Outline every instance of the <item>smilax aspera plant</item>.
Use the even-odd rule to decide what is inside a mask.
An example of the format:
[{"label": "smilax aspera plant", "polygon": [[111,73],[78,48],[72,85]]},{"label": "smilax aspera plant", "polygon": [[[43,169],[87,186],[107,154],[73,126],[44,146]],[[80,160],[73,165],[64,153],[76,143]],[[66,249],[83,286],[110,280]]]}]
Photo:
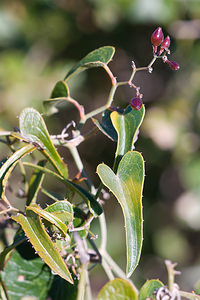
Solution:
[{"label": "smilax aspera plant", "polygon": [[[200,299],[198,295],[181,291],[173,279],[179,272],[175,270],[175,264],[166,261],[169,280],[165,286],[159,279],[149,280],[138,290],[130,278],[139,262],[141,253],[143,236],[142,195],[144,179],[144,161],[141,153],[134,150],[139,129],[144,117],[145,109],[140,88],[133,83],[136,72],[143,71],[152,72],[152,67],[155,61],[159,59],[170,66],[173,70],[179,70],[178,62],[168,60],[170,41],[170,36],[164,38],[161,26],[152,33],[153,58],[147,67],[137,67],[133,61],[130,77],[127,81],[118,82],[108,66],[113,57],[115,51],[114,47],[108,46],[102,47],[89,53],[74,66],[67,74],[64,79],[56,83],[49,99],[44,101],[44,111],[43,115],[33,108],[29,107],[24,109],[19,116],[19,126],[12,131],[0,131],[1,142],[7,144],[10,155],[6,154],[0,165],[0,191],[1,195],[0,206],[1,222],[2,228],[9,227],[16,231],[12,243],[8,243],[4,237],[5,248],[0,254],[0,291],[1,299],[11,300],[24,299],[86,299],[90,300],[95,298],[90,285],[90,269],[98,264],[102,267],[108,278],[108,282],[100,291],[97,296],[97,300],[110,299],[179,299],[183,296],[192,299]],[[83,105],[71,96],[68,82],[79,73],[93,67],[100,67],[105,70],[111,81],[111,85],[106,104],[86,114]],[[105,187],[114,195],[121,207],[124,217],[126,241],[126,254],[127,260],[125,273],[116,263],[107,252],[107,235],[106,222],[104,214]],[[103,163],[98,165],[96,171],[99,177],[99,186],[94,186],[87,174],[82,162],[78,149],[79,145],[93,136],[98,129],[117,145],[112,168]],[[50,115],[58,111],[57,106],[60,102],[71,103],[76,109],[80,119],[77,124],[73,121],[65,126],[61,132],[55,135],[49,134],[43,116],[45,114]],[[25,207],[18,209],[13,203],[10,192],[12,175],[17,169],[20,174],[22,187],[18,191],[18,198],[25,198]],[[115,106],[114,99],[116,90],[125,85],[132,88],[133,96],[128,106],[124,109]],[[58,145],[68,149],[77,168],[77,174],[75,178],[69,178],[68,163],[64,162],[57,150]],[[63,186],[62,193],[58,194],[49,190],[49,186],[44,184],[52,179]],[[99,220],[100,234],[100,241],[97,247],[97,236],[90,227],[94,219]],[[83,134],[84,125],[90,118],[93,122],[93,127],[87,134]],[[98,113],[101,117],[101,122],[95,118]],[[48,205],[41,201],[43,197]]]}]

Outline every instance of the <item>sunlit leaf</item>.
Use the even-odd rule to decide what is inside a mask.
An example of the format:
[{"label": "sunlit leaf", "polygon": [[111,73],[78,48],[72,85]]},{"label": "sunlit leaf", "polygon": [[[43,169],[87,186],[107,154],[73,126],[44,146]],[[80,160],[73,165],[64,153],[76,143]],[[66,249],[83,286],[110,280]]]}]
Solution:
[{"label": "sunlit leaf", "polygon": [[39,215],[39,216],[43,218],[53,225],[54,225],[62,232],[64,236],[67,234],[67,228],[66,224],[61,221],[60,218],[59,218],[53,214],[45,210],[44,210],[37,205],[35,204],[29,205],[31,206],[26,207],[26,211],[30,210],[34,212],[34,213]]},{"label": "sunlit leaf", "polygon": [[125,154],[129,151],[133,150],[134,143],[136,138],[137,131],[143,120],[145,111],[144,108],[144,104],[141,109],[137,111],[133,109],[129,106],[127,108],[123,114],[118,113],[120,112],[115,111],[111,113],[111,119],[114,127],[117,132],[118,136],[117,150],[116,151],[115,158],[116,156],[114,170],[116,171],[119,163],[124,154]]},{"label": "sunlit leaf", "polygon": [[111,281],[110,281],[102,288],[97,297],[97,300],[117,300],[128,299],[135,300],[137,299],[137,295],[135,290],[132,284],[128,281],[123,279],[117,278]]},{"label": "sunlit leaf", "polygon": [[75,65],[68,73],[65,78],[66,81],[76,74],[77,74],[85,70],[86,69],[96,67],[104,67],[104,65],[107,65],[111,60],[114,54],[115,50],[115,48],[110,46],[104,46],[106,47],[102,47],[93,51],[88,54]]},{"label": "sunlit leaf", "polygon": [[[29,183],[29,187],[28,192],[26,205],[30,205],[32,203],[36,203],[37,196],[44,178],[44,173],[41,171],[37,169],[35,169],[32,175]],[[38,165],[44,167],[46,163],[47,162],[43,160],[43,161],[38,162]]]},{"label": "sunlit leaf", "polygon": [[118,169],[116,175],[111,168],[104,164],[100,164],[97,168],[97,172],[102,182],[115,196],[121,205],[124,216],[125,222],[126,237],[127,253],[127,275],[130,276],[139,262],[141,251],[143,235],[142,222],[143,222],[142,215],[142,193],[144,177],[144,162],[141,154],[135,151],[130,151],[124,155],[119,164]]},{"label": "sunlit leaf", "polygon": [[64,222],[72,222],[74,218],[74,216],[73,207],[71,203],[65,200],[61,201],[59,201],[50,205],[46,208],[45,207],[45,211],[49,212],[53,215],[54,215],[58,218]]},{"label": "sunlit leaf", "polygon": [[154,291],[155,291],[161,287],[163,286],[163,284],[160,280],[156,279],[152,279],[154,280],[147,280],[140,290],[138,296],[138,300],[146,300],[147,298],[156,299],[155,294],[154,296]]},{"label": "sunlit leaf", "polygon": [[28,209],[26,212],[26,216],[22,214],[17,215],[12,217],[12,219],[19,223],[22,227],[26,235],[30,240],[31,243],[38,254],[51,269],[57,274],[72,284],[73,282],[71,275],[67,267],[60,254],[51,240],[44,227],[39,216],[32,211]]},{"label": "sunlit leaf", "polygon": [[15,250],[12,255],[11,259],[8,262],[4,271],[1,272],[1,278],[6,288],[7,293],[9,297],[9,300],[15,300],[24,299],[25,296],[30,298],[28,299],[33,299],[32,296],[35,299],[45,300],[47,297],[50,282],[52,277],[51,273],[49,269],[44,263],[40,258],[36,258],[31,260],[27,260],[19,254],[17,250]]},{"label": "sunlit leaf", "polygon": [[31,142],[35,145],[38,145],[38,147],[48,158],[52,163],[59,173],[66,178],[68,178],[68,170],[66,164],[65,164],[56,150],[52,142],[43,119],[39,112],[32,108],[25,108],[20,115],[20,129],[22,137],[26,138],[27,140]]},{"label": "sunlit leaf", "polygon": [[71,181],[64,178],[58,174],[46,168],[41,167],[30,163],[24,163],[24,165],[31,167],[38,168],[38,170],[42,170],[45,173],[53,175],[56,178],[60,181],[70,189],[78,194],[85,202],[88,206],[92,214],[93,214],[96,216],[100,215],[103,211],[101,205],[96,200],[91,193],[86,190],[80,186]]}]

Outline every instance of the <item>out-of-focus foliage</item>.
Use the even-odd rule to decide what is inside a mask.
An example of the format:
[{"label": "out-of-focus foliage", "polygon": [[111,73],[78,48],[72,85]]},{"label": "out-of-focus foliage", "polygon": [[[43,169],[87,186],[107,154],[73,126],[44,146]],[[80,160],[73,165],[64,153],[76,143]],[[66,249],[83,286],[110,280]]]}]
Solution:
[{"label": "out-of-focus foliage", "polygon": [[[136,75],[135,83],[141,87],[146,109],[146,117],[142,126],[136,148],[142,152],[146,162],[146,173],[143,202],[144,208],[144,241],[143,258],[137,270],[138,281],[141,285],[146,278],[162,278],[163,266],[161,260],[167,258],[177,261],[189,276],[184,277],[184,287],[192,287],[199,278],[200,248],[199,230],[200,230],[200,108],[199,100],[200,88],[200,3],[196,0],[185,1],[179,0],[71,0],[40,0],[34,1],[2,0],[0,4],[0,127],[10,130],[18,124],[17,117],[23,108],[31,106],[42,111],[42,100],[48,99],[54,83],[66,75],[72,64],[94,49],[104,45],[113,45],[118,50],[110,66],[114,73],[120,80],[127,79],[131,71],[131,61],[134,60],[137,66],[143,66],[148,64],[152,56],[150,38],[153,31],[157,26],[162,25],[165,35],[171,35],[171,54],[170,59],[178,61],[181,67],[178,72],[174,72],[161,62],[156,62],[153,73],[149,74],[141,72]],[[70,81],[71,94],[89,110],[106,102],[110,79],[106,81],[101,70],[91,70],[84,74],[80,74],[78,82]],[[99,134],[94,141],[90,140],[89,144],[80,147],[89,175],[94,174],[97,164],[103,161],[109,165],[110,153],[115,151],[103,135]],[[49,131],[58,134],[72,118],[77,119],[70,104],[64,111],[54,116],[53,122],[49,124]],[[118,219],[122,219],[118,208],[111,199],[106,201],[105,207],[107,219],[110,219],[110,229]],[[135,94],[134,89],[120,88],[114,103],[125,106]],[[124,241],[113,238],[113,254],[119,257],[124,253]],[[0,143],[0,159],[4,158],[5,148]],[[62,153],[67,160],[68,154]],[[96,144],[98,138],[98,150]]]}]

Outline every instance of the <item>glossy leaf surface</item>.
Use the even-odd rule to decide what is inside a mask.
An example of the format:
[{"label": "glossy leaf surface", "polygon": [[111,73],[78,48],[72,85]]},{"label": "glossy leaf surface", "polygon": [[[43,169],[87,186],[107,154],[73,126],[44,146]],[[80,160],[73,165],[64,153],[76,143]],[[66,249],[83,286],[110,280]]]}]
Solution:
[{"label": "glossy leaf surface", "polygon": [[103,67],[110,62],[114,54],[115,50],[115,48],[110,46],[107,46],[96,49],[88,54],[75,65],[68,73],[65,78],[66,81],[76,74],[77,74],[85,70],[86,69],[96,67]]},{"label": "glossy leaf surface", "polygon": [[28,208],[26,211],[26,216],[19,214],[11,218],[19,223],[22,227],[26,235],[30,240],[31,243],[38,254],[51,269],[57,274],[69,282],[73,284],[73,281],[70,273],[60,254],[51,240],[44,227],[39,216],[30,210]]},{"label": "glossy leaf surface", "polygon": [[157,289],[158,289],[163,286],[163,284],[160,280],[154,279],[152,280],[147,280],[140,290],[138,296],[138,300],[146,300],[146,298],[148,298],[155,299],[155,295],[153,295],[154,291]]},{"label": "glossy leaf surface", "polygon": [[48,207],[44,210],[54,215],[62,221],[65,222],[72,222],[74,218],[74,216],[73,207],[71,203],[65,200],[61,201],[59,201],[48,206]]},{"label": "glossy leaf surface", "polygon": [[4,271],[1,272],[1,278],[4,283],[6,287],[7,293],[9,297],[9,300],[15,300],[24,299],[25,295],[27,298],[25,299],[36,299],[45,300],[47,297],[49,286],[50,281],[52,276],[50,271],[44,263],[40,258],[36,258],[31,260],[27,260],[24,258],[15,250],[12,255],[11,259],[8,262]]},{"label": "glossy leaf surface", "polygon": [[139,262],[141,251],[143,235],[142,222],[143,222],[142,215],[142,193],[144,177],[144,162],[141,154],[135,151],[130,151],[124,155],[119,164],[118,169],[116,175],[111,168],[104,164],[100,164],[97,168],[97,172],[102,182],[115,196],[121,205],[124,216],[125,222],[126,239],[127,251],[127,275],[130,276]]},{"label": "glossy leaf surface", "polygon": [[137,133],[138,129],[141,124],[144,117],[144,104],[141,109],[137,111],[133,109],[129,106],[127,108],[123,114],[121,114],[116,111],[112,112],[111,115],[111,119],[114,127],[117,132],[118,136],[118,140],[116,154],[115,153],[116,159],[114,168],[115,172],[119,163],[124,154],[125,154],[129,151],[133,150],[133,148]]},{"label": "glossy leaf surface", "polygon": [[56,150],[52,142],[43,119],[39,112],[32,108],[25,108],[20,115],[20,129],[22,137],[33,143],[38,146],[38,147],[48,158],[52,163],[57,170],[63,177],[67,178],[68,176],[68,170],[66,164],[65,164]]},{"label": "glossy leaf surface", "polygon": [[115,280],[110,281],[102,288],[97,297],[97,300],[117,300],[128,299],[135,300],[137,299],[137,295],[134,289],[134,288],[130,282],[126,280],[118,278],[114,279]]},{"label": "glossy leaf surface", "polygon": [[43,218],[49,222],[53,225],[54,225],[62,232],[64,236],[67,234],[67,228],[66,224],[61,221],[60,218],[59,218],[53,214],[45,210],[44,210],[37,205],[36,204],[32,204],[26,208],[27,211],[30,210],[34,212],[34,213],[39,215],[39,216]]}]

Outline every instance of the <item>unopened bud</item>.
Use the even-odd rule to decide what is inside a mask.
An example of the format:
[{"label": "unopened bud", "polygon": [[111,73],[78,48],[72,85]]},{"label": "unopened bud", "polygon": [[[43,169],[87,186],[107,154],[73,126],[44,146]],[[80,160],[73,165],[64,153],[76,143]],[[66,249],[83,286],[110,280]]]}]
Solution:
[{"label": "unopened bud", "polygon": [[131,107],[136,110],[140,110],[142,106],[143,103],[141,98],[137,97],[133,98],[132,97],[130,104]]},{"label": "unopened bud", "polygon": [[170,67],[171,69],[175,70],[179,70],[180,68],[179,64],[175,61],[166,61]]},{"label": "unopened bud", "polygon": [[161,55],[162,54],[164,50],[168,52],[169,52],[170,41],[170,37],[168,36],[167,36],[162,43],[160,47],[159,55]]},{"label": "unopened bud", "polygon": [[164,38],[163,31],[162,33],[162,28],[160,27],[158,27],[153,33],[151,37],[151,41],[154,47],[155,47],[159,46],[162,42]]}]

